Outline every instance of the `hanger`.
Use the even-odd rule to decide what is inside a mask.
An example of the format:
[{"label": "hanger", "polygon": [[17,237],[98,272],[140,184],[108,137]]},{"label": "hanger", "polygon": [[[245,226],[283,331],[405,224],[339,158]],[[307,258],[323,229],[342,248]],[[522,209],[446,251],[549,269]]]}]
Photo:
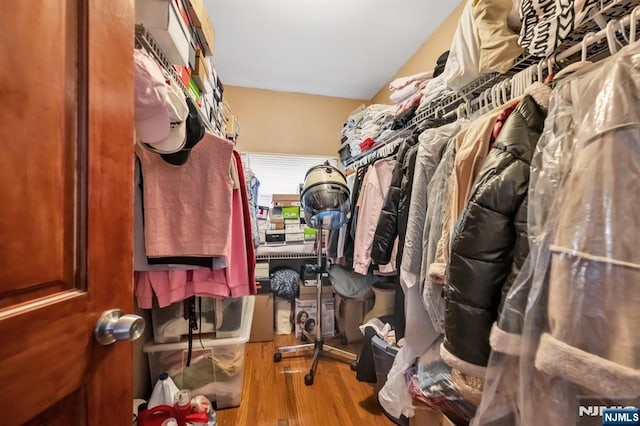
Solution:
[{"label": "hanger", "polygon": [[[629,39],[627,35],[625,30],[625,26],[622,20],[620,20],[619,23],[619,31],[623,38],[626,43],[629,44]],[[630,14],[629,16],[631,16]]]},{"label": "hanger", "polygon": [[616,19],[612,19],[607,23],[606,30],[606,34],[607,42],[609,50],[612,55],[616,54],[618,51],[618,43],[615,34],[617,30],[613,27],[619,23]]},{"label": "hanger", "polygon": [[581,62],[585,62],[587,61],[588,41],[593,38],[594,40],[596,34],[593,32],[588,32],[584,37],[581,43],[582,43],[581,58]]},{"label": "hanger", "polygon": [[507,104],[510,100],[510,94],[507,89],[510,84],[510,80],[508,79],[502,82],[500,86],[502,95],[502,105]]},{"label": "hanger", "polygon": [[537,66],[538,82],[543,83],[544,81],[543,69],[543,65],[544,61],[539,61],[541,62],[538,62]]},{"label": "hanger", "polygon": [[457,121],[468,116],[469,112],[468,107],[466,103],[461,103],[461,104],[457,106],[455,110],[456,117]]},{"label": "hanger", "polygon": [[629,44],[635,43],[636,39],[636,26],[638,18],[637,15],[640,14],[640,6],[638,6],[634,8],[630,14],[630,25]]},{"label": "hanger", "polygon": [[554,73],[553,68],[556,63],[556,57],[557,56],[553,55],[548,59],[547,63],[548,73],[547,78],[553,78]]}]

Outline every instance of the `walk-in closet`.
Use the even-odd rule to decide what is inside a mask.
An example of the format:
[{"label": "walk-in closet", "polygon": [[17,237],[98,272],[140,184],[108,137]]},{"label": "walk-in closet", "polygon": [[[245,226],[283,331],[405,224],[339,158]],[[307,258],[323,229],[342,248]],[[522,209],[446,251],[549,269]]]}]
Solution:
[{"label": "walk-in closet", "polygon": [[0,425],[275,426],[546,426],[640,425],[640,220],[635,210],[640,204],[640,0],[295,1],[291,0],[0,0],[0,202],[0,393]]}]

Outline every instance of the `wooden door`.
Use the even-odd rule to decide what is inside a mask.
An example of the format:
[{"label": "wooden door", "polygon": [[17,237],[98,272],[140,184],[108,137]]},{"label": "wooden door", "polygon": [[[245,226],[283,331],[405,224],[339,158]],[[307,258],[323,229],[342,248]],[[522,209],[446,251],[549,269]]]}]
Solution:
[{"label": "wooden door", "polygon": [[132,389],[132,350],[130,342],[103,347],[92,338],[94,324],[103,310],[118,308],[129,314],[132,310],[133,60],[134,7],[132,0],[19,0],[0,1],[0,424],[103,425],[131,425]]}]

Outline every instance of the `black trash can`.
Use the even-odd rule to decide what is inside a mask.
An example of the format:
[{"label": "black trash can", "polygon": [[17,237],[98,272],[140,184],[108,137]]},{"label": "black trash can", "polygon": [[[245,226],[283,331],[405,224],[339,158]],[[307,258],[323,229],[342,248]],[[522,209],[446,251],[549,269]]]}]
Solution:
[{"label": "black trash can", "polygon": [[[386,382],[388,374],[393,364],[395,357],[400,349],[396,346],[390,345],[378,336],[374,336],[371,340],[371,344],[377,380],[376,385],[376,395],[378,394]],[[382,408],[385,415],[395,423],[402,426],[408,426],[409,420],[404,415],[397,419],[389,414]]]}]

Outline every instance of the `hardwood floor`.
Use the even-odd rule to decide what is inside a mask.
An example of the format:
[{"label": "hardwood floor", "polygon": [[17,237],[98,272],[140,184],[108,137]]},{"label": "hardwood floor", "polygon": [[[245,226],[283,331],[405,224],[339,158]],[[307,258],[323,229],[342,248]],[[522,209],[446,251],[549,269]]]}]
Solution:
[{"label": "hardwood floor", "polygon": [[[260,343],[247,343],[247,352],[242,403],[240,407],[217,410],[218,426],[361,426],[388,426],[393,424],[380,410],[375,393],[375,385],[357,381],[349,364],[326,357],[322,357],[319,363],[314,383],[311,387],[304,384],[304,377],[311,365],[312,356],[283,357],[280,363],[273,363],[273,356],[278,346],[290,345],[300,343],[293,335],[275,336],[275,341]],[[350,345],[344,348],[359,353],[359,348]],[[331,339],[328,344],[343,347]]]}]

